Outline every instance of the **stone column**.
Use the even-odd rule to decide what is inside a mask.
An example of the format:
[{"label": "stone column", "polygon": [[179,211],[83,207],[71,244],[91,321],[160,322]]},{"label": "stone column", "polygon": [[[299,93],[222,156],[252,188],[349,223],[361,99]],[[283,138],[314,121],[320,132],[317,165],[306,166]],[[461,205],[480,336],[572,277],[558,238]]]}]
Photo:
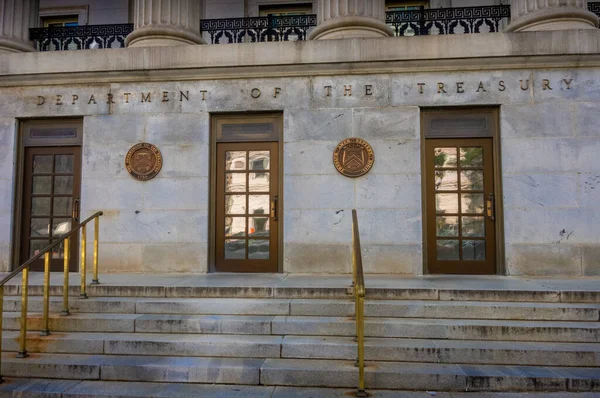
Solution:
[{"label": "stone column", "polygon": [[567,30],[570,29],[594,29],[598,27],[598,17],[587,9],[588,0],[511,0],[511,23],[505,28],[505,32],[536,31]]},{"label": "stone column", "polygon": [[393,30],[385,24],[385,0],[318,0],[317,18],[318,22],[318,26],[313,29],[308,38],[312,40],[330,39],[353,38],[386,37],[393,36]]},{"label": "stone column", "polygon": [[39,7],[38,0],[0,0],[0,53],[15,52],[25,52],[36,51],[29,38],[29,29],[37,26],[39,15]]},{"label": "stone column", "polygon": [[127,36],[125,44],[129,47],[172,46],[194,44],[206,44],[200,35],[200,0],[135,0],[134,31]]}]

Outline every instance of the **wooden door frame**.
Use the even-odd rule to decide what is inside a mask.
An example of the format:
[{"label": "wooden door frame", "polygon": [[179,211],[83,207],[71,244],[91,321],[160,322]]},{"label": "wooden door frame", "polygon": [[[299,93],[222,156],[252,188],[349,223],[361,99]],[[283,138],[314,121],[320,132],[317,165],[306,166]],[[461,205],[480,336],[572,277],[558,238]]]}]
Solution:
[{"label": "wooden door frame", "polygon": [[[20,265],[22,224],[23,218],[23,202],[25,162],[25,149],[24,136],[27,125],[33,123],[46,126],[55,125],[66,125],[75,126],[78,130],[78,136],[82,140],[83,128],[83,119],[80,117],[63,117],[59,118],[19,118],[14,121],[17,123],[17,135],[15,141],[15,158],[13,192],[13,207],[12,211],[13,221],[10,253],[11,265],[11,271]],[[80,167],[82,173],[83,157],[83,142],[78,144],[81,148],[81,162]],[[75,146],[71,143],[62,145],[59,143],[50,146]],[[77,262],[79,267],[79,259],[71,259]],[[83,180],[83,174],[81,175],[81,183]]]},{"label": "wooden door frame", "polygon": [[208,243],[209,247],[208,256],[208,263],[207,272],[212,273],[218,272],[216,269],[216,193],[217,169],[216,165],[217,155],[217,123],[219,119],[226,118],[230,120],[239,120],[240,122],[254,119],[259,120],[262,118],[276,118],[278,130],[278,145],[279,157],[277,167],[279,168],[278,179],[278,201],[277,205],[278,223],[278,244],[277,273],[283,272],[284,247],[283,242],[284,218],[284,199],[283,179],[284,175],[283,162],[283,112],[279,112],[237,112],[209,113],[210,123],[209,139],[210,143],[209,154],[209,215],[208,219],[209,225]]},{"label": "wooden door frame", "polygon": [[[425,136],[426,132],[425,121],[425,115],[430,113],[447,114],[464,114],[487,113],[492,115],[494,122],[494,126],[492,138],[492,146],[495,207],[495,239],[496,249],[495,253],[496,275],[506,275],[505,257],[504,214],[502,180],[501,153],[500,106],[481,106],[479,107],[422,107],[420,110],[420,126],[421,184],[422,228],[422,236],[423,274],[429,274],[428,257],[427,210],[428,206],[426,185],[427,181],[426,174],[427,173]],[[460,138],[458,137],[447,137],[450,138]]]}]

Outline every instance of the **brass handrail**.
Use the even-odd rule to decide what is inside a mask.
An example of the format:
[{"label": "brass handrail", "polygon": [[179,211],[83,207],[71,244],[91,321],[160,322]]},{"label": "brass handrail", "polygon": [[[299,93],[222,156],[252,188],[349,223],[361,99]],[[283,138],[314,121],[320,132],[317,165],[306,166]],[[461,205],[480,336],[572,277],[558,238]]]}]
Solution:
[{"label": "brass handrail", "polygon": [[[80,268],[81,276],[81,298],[87,298],[86,287],[86,225],[93,219],[95,224],[94,249],[94,275],[92,284],[98,283],[98,251],[99,229],[99,217],[103,215],[103,211],[99,211],[75,226],[67,233],[21,265],[0,281],[0,369],[1,367],[2,339],[2,329],[4,285],[18,274],[22,272],[20,332],[18,358],[28,357],[26,345],[28,302],[28,292],[29,266],[44,255],[43,326],[40,334],[46,336],[50,334],[49,325],[50,276],[51,251],[64,241],[64,258],[63,305],[62,315],[69,315],[69,308],[68,304],[70,245],[71,237],[81,229],[82,233],[81,246],[81,264]],[[0,374],[0,382],[3,381]]]},{"label": "brass handrail", "polygon": [[368,397],[365,388],[365,372],[364,337],[364,314],[365,288],[360,239],[359,228],[358,223],[357,212],[354,208],[352,211],[352,253],[353,275],[353,281],[355,305],[356,336],[357,346],[357,365],[359,369],[359,385],[356,393],[356,397]]}]

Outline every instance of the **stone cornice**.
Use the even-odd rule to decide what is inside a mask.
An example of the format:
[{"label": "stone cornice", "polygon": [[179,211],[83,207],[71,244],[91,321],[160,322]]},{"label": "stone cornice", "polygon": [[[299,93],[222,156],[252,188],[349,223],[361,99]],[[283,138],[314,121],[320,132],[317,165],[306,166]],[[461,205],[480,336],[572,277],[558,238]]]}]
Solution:
[{"label": "stone cornice", "polygon": [[161,47],[6,54],[0,55],[0,86],[14,86],[124,82],[220,79],[268,77],[313,76],[352,74],[400,73],[434,71],[494,70],[528,68],[559,68],[589,66],[600,66],[600,30],[571,30],[566,31],[453,35],[365,39],[324,40],[319,41]]}]

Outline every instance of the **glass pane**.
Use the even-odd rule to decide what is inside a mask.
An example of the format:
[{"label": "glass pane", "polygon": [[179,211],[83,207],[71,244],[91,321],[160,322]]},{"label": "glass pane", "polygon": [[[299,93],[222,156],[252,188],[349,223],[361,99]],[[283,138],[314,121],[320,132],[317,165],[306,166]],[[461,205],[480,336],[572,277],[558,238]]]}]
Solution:
[{"label": "glass pane", "polygon": [[47,198],[35,197],[33,198],[32,199],[32,207],[31,214],[34,215],[50,215],[50,198],[46,197]]},{"label": "glass pane", "polygon": [[245,214],[246,210],[246,195],[225,195],[225,214]]},{"label": "glass pane", "polygon": [[440,191],[449,190],[458,190],[458,171],[435,171],[435,186],[436,190]]},{"label": "glass pane", "polygon": [[50,244],[51,243],[47,240],[30,240],[30,257],[39,254],[44,248]]},{"label": "glass pane", "polygon": [[225,217],[225,236],[230,237],[245,237],[246,231],[246,217]]},{"label": "glass pane", "polygon": [[465,240],[462,242],[463,256],[463,260],[477,260],[482,261],[486,259],[485,240]]},{"label": "glass pane", "polygon": [[462,236],[467,237],[485,237],[485,221],[484,217],[462,217]]},{"label": "glass pane", "polygon": [[436,211],[439,213],[458,213],[458,194],[436,194]]},{"label": "glass pane", "polygon": [[249,158],[250,170],[269,170],[270,166],[270,156],[269,151],[249,151]]},{"label": "glass pane", "polygon": [[226,173],[225,178],[226,192],[246,192],[246,173]]},{"label": "glass pane", "polygon": [[64,241],[59,244],[52,249],[52,258],[55,259],[63,259],[64,257]]},{"label": "glass pane", "polygon": [[52,232],[53,237],[59,237],[67,233],[71,230],[71,219],[69,218],[61,218],[59,219],[53,219]]},{"label": "glass pane", "polygon": [[249,214],[269,214],[269,201],[270,195],[249,195]]},{"label": "glass pane", "polygon": [[50,219],[42,219],[32,218],[31,221],[31,227],[30,236],[34,238],[39,237],[48,237],[50,228]]},{"label": "glass pane", "polygon": [[437,240],[437,260],[459,260],[459,240]]},{"label": "glass pane", "polygon": [[436,219],[436,233],[438,237],[447,236],[458,237],[458,217],[455,216],[451,217],[441,217],[437,216]]},{"label": "glass pane", "polygon": [[33,173],[52,173],[52,155],[34,155],[33,158]]},{"label": "glass pane", "polygon": [[270,188],[270,172],[264,172],[262,173],[249,173],[249,188],[250,192],[269,192]]},{"label": "glass pane", "polygon": [[54,176],[54,194],[71,194],[73,191],[73,176]]},{"label": "glass pane", "polygon": [[72,197],[55,197],[54,200],[53,212],[53,216],[70,216],[72,207],[71,208]]},{"label": "glass pane", "polygon": [[483,175],[483,170],[470,170],[461,172],[461,190],[467,190],[471,191],[476,190],[483,190],[483,182],[484,184]]},{"label": "glass pane", "polygon": [[52,176],[34,176],[32,180],[32,194],[50,194],[51,192]]},{"label": "glass pane", "polygon": [[249,217],[249,236],[256,237],[268,237],[270,228],[269,223],[269,218],[265,217]]},{"label": "glass pane", "polygon": [[482,214],[484,211],[484,194],[462,194],[461,209],[462,213],[477,214]]},{"label": "glass pane", "polygon": [[55,173],[73,173],[74,167],[74,155],[55,155]]},{"label": "glass pane", "polygon": [[225,242],[224,259],[245,259],[246,255],[246,247],[245,249],[246,241],[243,239],[226,239]]},{"label": "glass pane", "polygon": [[465,148],[460,148],[460,163],[461,167],[483,167],[483,151],[481,147],[469,147]]},{"label": "glass pane", "polygon": [[227,151],[225,155],[226,161],[226,170],[246,170],[246,151]]},{"label": "glass pane", "polygon": [[248,242],[248,259],[262,259],[269,260],[269,240],[258,240],[250,239]]},{"label": "glass pane", "polygon": [[457,148],[435,148],[434,151],[435,161],[435,167],[457,167]]}]

